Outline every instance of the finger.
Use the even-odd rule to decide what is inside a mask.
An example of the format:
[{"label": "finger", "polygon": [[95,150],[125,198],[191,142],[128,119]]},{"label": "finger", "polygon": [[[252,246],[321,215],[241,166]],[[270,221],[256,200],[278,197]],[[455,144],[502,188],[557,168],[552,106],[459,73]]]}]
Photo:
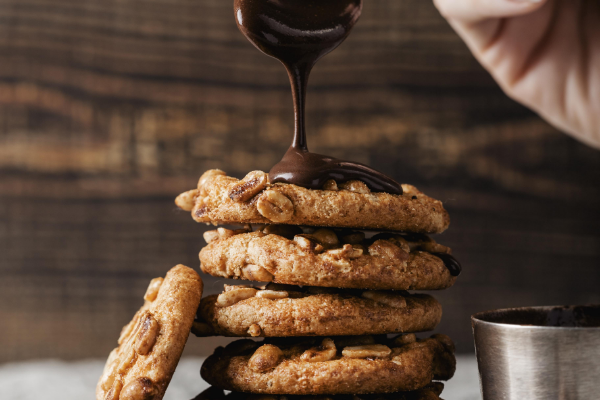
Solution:
[{"label": "finger", "polygon": [[[528,0],[435,0],[439,3],[461,3],[460,7],[465,7],[467,3],[476,8],[478,4],[482,5],[477,15],[472,11],[469,19],[449,18],[448,21],[465,42],[479,61],[486,65],[486,60],[482,60],[483,55],[501,35],[505,37],[507,32],[512,30],[521,36],[514,41],[520,43],[517,47],[527,48],[538,40],[536,36],[544,31],[541,26],[547,18],[542,14],[546,14],[552,9],[556,2],[552,0],[543,0],[532,3]],[[513,7],[510,11],[517,14],[512,17],[507,17],[507,11],[509,7]],[[524,29],[518,27],[523,24],[532,24]],[[468,10],[460,13],[456,11],[455,15],[465,15]],[[493,5],[504,5],[504,9],[499,6],[494,9]]]},{"label": "finger", "polygon": [[490,19],[510,17],[526,14],[535,10],[544,4],[545,0],[434,0],[435,5],[443,16],[450,21],[457,21],[467,23],[474,23]]}]

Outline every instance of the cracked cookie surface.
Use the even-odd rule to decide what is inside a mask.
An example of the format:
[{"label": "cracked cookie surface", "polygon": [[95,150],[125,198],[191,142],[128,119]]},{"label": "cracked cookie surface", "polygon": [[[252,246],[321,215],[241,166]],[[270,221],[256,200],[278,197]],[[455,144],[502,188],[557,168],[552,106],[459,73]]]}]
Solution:
[{"label": "cracked cookie surface", "polygon": [[245,286],[226,286],[223,293],[202,299],[199,311],[200,320],[195,322],[192,331],[199,336],[219,335],[226,336],[280,337],[297,336],[353,335],[363,335],[426,331],[434,329],[441,319],[442,313],[441,305],[431,296],[422,294],[409,294],[404,292],[347,290],[340,290],[327,288],[280,285],[270,283],[264,289]]},{"label": "cracked cookie surface", "polygon": [[96,400],[105,400],[149,399],[156,400],[162,399],[178,363],[189,334],[202,293],[203,285],[199,276],[193,269],[179,265],[172,268],[164,278],[156,278],[152,280],[144,297],[145,302],[129,324],[124,327],[118,341],[119,346],[111,352],[96,388]]},{"label": "cracked cookie surface", "polygon": [[436,254],[450,254],[450,249],[436,243],[425,235],[380,234],[366,240],[361,232],[347,232],[337,233],[328,229],[320,229],[306,235],[296,226],[271,225],[254,232],[243,230],[233,231],[222,228],[204,233],[209,244],[200,251],[201,268],[203,272],[219,277],[296,285],[383,290],[439,290],[452,286],[456,279]]},{"label": "cracked cookie surface", "polygon": [[362,229],[404,231],[422,233],[440,233],[447,229],[449,222],[449,216],[440,201],[427,196],[410,185],[402,185],[404,193],[400,196],[386,193],[371,193],[363,182],[351,181],[345,184],[328,186],[328,190],[313,190],[290,184],[269,184],[267,174],[261,171],[253,171],[241,180],[227,176],[221,170],[209,170],[200,178],[197,188],[181,194],[175,201],[178,207],[191,212],[195,221],[215,224],[274,223],[315,226],[342,227]]},{"label": "cracked cookie surface", "polygon": [[221,389],[253,393],[303,395],[388,393],[417,390],[424,387],[434,380],[447,380],[453,376],[455,369],[454,343],[445,335],[434,335],[428,339],[417,340],[413,334],[405,334],[389,340],[384,335],[323,338],[268,338],[259,343],[248,339],[235,341],[224,348],[220,347],[205,361],[201,369],[201,375],[208,383]]},{"label": "cracked cookie surface", "polygon": [[432,382],[424,388],[409,392],[401,392],[382,394],[373,394],[359,395],[355,394],[347,395],[336,395],[312,397],[306,396],[299,397],[288,395],[258,395],[250,393],[232,392],[225,394],[223,390],[212,386],[194,398],[193,400],[441,400],[440,395],[444,389],[444,384],[440,382]]}]

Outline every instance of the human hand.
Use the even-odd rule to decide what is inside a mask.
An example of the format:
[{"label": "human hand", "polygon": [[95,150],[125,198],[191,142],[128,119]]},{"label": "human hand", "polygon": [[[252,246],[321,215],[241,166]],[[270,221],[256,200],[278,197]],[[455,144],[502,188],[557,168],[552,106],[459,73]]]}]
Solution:
[{"label": "human hand", "polygon": [[552,124],[589,145],[600,149],[600,0],[433,0],[441,13],[466,43],[477,59],[490,73],[509,96],[531,108]]}]

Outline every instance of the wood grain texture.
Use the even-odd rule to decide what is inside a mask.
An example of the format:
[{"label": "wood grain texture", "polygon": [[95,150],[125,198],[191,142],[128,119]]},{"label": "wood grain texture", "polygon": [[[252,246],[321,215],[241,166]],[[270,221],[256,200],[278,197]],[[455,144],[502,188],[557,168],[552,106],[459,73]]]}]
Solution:
[{"label": "wood grain texture", "polygon": [[[231,2],[222,0],[4,0],[0,2],[0,319],[0,361],[45,357],[77,358],[108,355],[122,327],[140,305],[147,281],[179,263],[197,267],[203,229],[173,205],[175,195],[194,186],[203,169],[218,167],[240,177],[252,169],[268,169],[280,158],[291,140],[293,121],[290,88],[282,66],[255,50],[235,28]],[[355,31],[342,46],[319,63],[311,76],[307,103],[309,144],[314,151],[365,162],[444,201],[452,217],[451,228],[437,240],[452,247],[465,268],[455,288],[436,294],[445,308],[440,330],[456,339],[459,351],[472,351],[469,315],[476,311],[508,306],[600,302],[600,154],[561,134],[523,107],[506,98],[427,0],[368,0]],[[210,354],[215,342],[191,338],[188,353]],[[219,291],[225,281],[208,278],[205,286],[208,293]]]}]

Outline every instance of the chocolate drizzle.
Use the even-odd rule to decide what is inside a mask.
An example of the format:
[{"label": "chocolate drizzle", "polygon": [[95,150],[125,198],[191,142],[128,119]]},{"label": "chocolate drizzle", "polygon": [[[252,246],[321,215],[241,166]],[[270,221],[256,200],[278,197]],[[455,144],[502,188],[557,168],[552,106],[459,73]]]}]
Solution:
[{"label": "chocolate drizzle", "polygon": [[286,68],[291,84],[294,103],[295,121],[295,130],[293,142],[281,161],[273,167],[269,173],[270,183],[290,183],[313,189],[321,189],[326,180],[333,179],[339,183],[354,180],[363,181],[373,192],[385,192],[398,195],[403,193],[401,186],[391,178],[363,164],[336,159],[332,157],[311,153],[308,149],[305,128],[305,105],[306,89],[311,69],[319,59],[333,50],[343,42],[360,16],[362,9],[362,0],[234,0],[234,11],[238,27],[245,36],[262,52],[279,60]]},{"label": "chocolate drizzle", "polygon": [[431,253],[436,256],[442,260],[452,276],[459,276],[462,270],[462,267],[458,260],[451,255],[446,253]]}]

